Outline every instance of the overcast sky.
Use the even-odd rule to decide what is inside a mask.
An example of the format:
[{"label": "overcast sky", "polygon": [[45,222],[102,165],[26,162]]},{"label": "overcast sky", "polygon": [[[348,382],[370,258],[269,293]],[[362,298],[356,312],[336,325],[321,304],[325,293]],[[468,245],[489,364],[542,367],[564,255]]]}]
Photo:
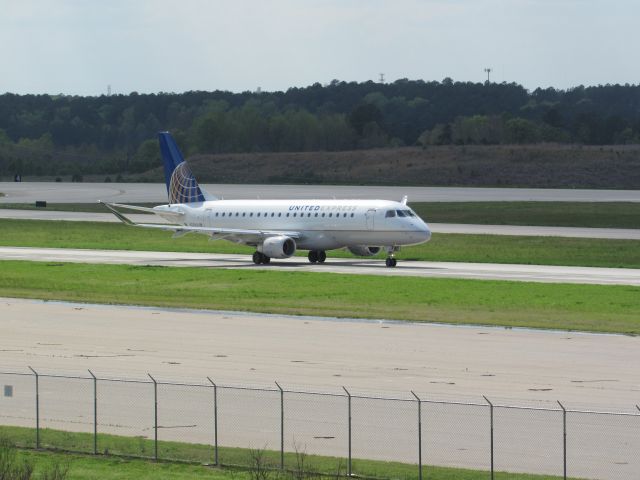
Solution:
[{"label": "overcast sky", "polygon": [[567,88],[581,84],[640,83],[640,0],[274,0],[236,1],[215,0],[0,0],[0,41],[2,56],[0,92],[101,95],[110,84],[114,93],[204,90],[279,90],[337,79],[348,81],[377,80],[381,71],[388,82],[400,78],[436,80],[484,81],[486,67],[492,67],[491,80],[517,82],[530,89],[549,86]]}]

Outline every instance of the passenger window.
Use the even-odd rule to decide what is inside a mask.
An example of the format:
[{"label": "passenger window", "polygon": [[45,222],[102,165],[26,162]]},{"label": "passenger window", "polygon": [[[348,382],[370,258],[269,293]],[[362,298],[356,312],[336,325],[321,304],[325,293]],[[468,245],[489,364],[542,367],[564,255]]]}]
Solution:
[{"label": "passenger window", "polygon": [[354,217],[354,213],[351,213],[350,217],[353,218]]},{"label": "passenger window", "polygon": [[347,213],[344,213],[343,216],[345,219],[347,217]]},{"label": "passenger window", "polygon": [[273,216],[275,215],[272,211],[271,216],[271,217],[275,217]]},{"label": "passenger window", "polygon": [[250,212],[249,216],[252,217],[253,217],[253,212]]},{"label": "passenger window", "polygon": [[238,217],[239,216],[239,212],[236,212],[235,216]]},{"label": "passenger window", "polygon": [[296,217],[297,215],[297,213],[295,213],[294,212],[293,217]]},{"label": "passenger window", "polygon": [[282,213],[278,213],[278,217],[281,217],[282,215]]},{"label": "passenger window", "polygon": [[222,212],[222,217],[226,216],[225,215],[225,212]]},{"label": "passenger window", "polygon": [[396,212],[393,210],[388,210],[387,212],[386,210],[385,218],[389,218],[394,217],[396,216]]},{"label": "passenger window", "polygon": [[216,212],[215,216],[218,217],[219,216],[219,212]]},{"label": "passenger window", "polygon": [[257,215],[257,217],[260,217],[260,212],[258,212]]},{"label": "passenger window", "polygon": [[321,216],[324,217],[325,217],[325,213],[322,213]]},{"label": "passenger window", "polygon": [[286,213],[286,217],[289,217],[290,215],[290,213]]},{"label": "passenger window", "polygon": [[315,216],[316,217],[318,217],[318,213],[316,211]]},{"label": "passenger window", "polygon": [[243,211],[242,216],[245,217],[246,215],[245,211],[244,213]]},{"label": "passenger window", "polygon": [[311,213],[307,213],[309,214],[306,216],[311,217]]},{"label": "passenger window", "polygon": [[329,213],[329,217],[332,217],[332,213]]}]

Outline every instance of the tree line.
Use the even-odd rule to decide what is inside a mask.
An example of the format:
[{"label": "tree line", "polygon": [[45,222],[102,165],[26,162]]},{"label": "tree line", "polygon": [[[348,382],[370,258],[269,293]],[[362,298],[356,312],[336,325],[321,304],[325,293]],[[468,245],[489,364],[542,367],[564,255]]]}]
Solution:
[{"label": "tree line", "polygon": [[0,94],[0,175],[10,175],[16,172],[33,175],[56,175],[101,173],[142,172],[159,165],[155,133],[160,130],[170,130],[187,155],[202,153],[321,151],[335,151],[381,147],[483,144],[518,144],[548,142],[596,145],[640,143],[640,85],[607,85],[588,87],[580,86],[566,90],[550,88],[529,91],[515,83],[487,83],[455,82],[448,78],[440,82],[402,79],[391,83],[333,81],[326,85],[316,84],[302,88],[291,88],[283,92],[250,92],[234,93],[225,91],[118,95],[92,97]]}]

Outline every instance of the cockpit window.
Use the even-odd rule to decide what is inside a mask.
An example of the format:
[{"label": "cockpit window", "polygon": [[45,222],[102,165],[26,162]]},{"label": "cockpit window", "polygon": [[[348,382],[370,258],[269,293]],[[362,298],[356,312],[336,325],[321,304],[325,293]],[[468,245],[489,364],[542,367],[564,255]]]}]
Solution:
[{"label": "cockpit window", "polygon": [[413,211],[409,210],[397,210],[396,212],[398,217],[415,217],[417,216]]},{"label": "cockpit window", "polygon": [[393,210],[387,210],[385,216],[386,218],[395,217],[396,215],[395,211]]}]

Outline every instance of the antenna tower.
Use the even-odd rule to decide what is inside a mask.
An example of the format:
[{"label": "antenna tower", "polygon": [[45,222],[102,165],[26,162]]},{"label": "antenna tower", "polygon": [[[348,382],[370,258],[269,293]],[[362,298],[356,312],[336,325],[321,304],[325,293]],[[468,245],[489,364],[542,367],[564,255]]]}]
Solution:
[{"label": "antenna tower", "polygon": [[487,83],[490,83],[490,74],[492,70],[492,68],[485,68],[484,70],[487,74]]}]

